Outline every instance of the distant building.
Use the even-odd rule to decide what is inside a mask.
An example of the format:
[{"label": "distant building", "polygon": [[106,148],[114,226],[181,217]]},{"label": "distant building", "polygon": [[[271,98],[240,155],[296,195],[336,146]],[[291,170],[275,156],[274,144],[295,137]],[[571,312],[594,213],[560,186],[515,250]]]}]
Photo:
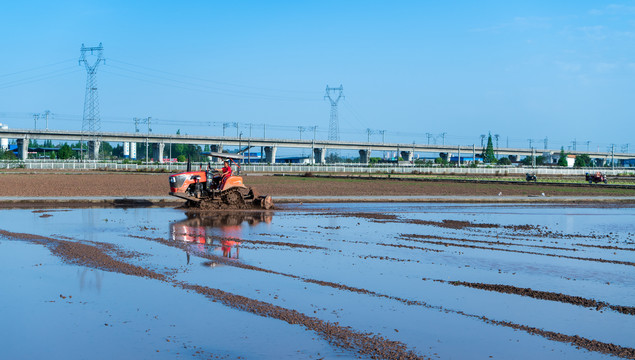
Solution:
[{"label": "distant building", "polygon": [[[482,163],[483,162],[483,158],[478,156],[474,157],[470,156],[461,156],[460,159],[461,164],[469,163],[473,163],[475,160],[478,161]],[[456,156],[450,156],[449,161],[454,163],[458,163],[460,157]]]},{"label": "distant building", "polygon": [[[0,149],[3,150],[8,150],[8,144],[9,146],[8,138],[1,138],[0,141]],[[0,123],[0,129],[4,130],[8,130],[8,126],[5,124]]]},{"label": "distant building", "polygon": [[276,158],[276,163],[280,163],[299,164],[309,164],[310,162],[310,157],[303,156],[300,156],[296,157],[280,157]]},{"label": "distant building", "polygon": [[569,154],[566,159],[567,161],[567,167],[573,167],[575,163],[576,155],[573,155]]}]

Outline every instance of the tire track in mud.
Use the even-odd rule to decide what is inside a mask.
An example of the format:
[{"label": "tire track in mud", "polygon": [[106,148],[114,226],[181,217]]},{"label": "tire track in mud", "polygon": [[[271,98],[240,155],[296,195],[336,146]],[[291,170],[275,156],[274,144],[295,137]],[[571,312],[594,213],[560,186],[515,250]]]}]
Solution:
[{"label": "tire track in mud", "polygon": [[371,358],[394,359],[424,359],[424,357],[407,348],[406,344],[388,339],[376,334],[359,332],[349,327],[308,316],[297,311],[217,289],[169,279],[165,275],[141,267],[117,260],[105,253],[104,248],[112,248],[113,244],[107,244],[94,242],[90,245],[31,234],[16,233],[0,230],[0,236],[5,238],[33,243],[47,247],[52,253],[67,263],[118,273],[157,280],[188,290],[194,291],[226,306],[260,316],[277,319],[292,325],[301,325],[307,329],[316,333],[334,346],[356,352],[359,355],[367,356]]},{"label": "tire track in mud", "polygon": [[497,251],[517,253],[535,255],[552,257],[576,260],[596,262],[631,266],[635,266],[635,262],[612,260],[597,258],[590,258],[553,254],[536,252],[510,249],[505,249],[481,246],[473,245],[451,243],[440,241],[423,240],[414,238],[402,238],[405,240],[414,241],[424,243],[449,247],[457,247],[488,250]]},{"label": "tire track in mud", "polygon": [[[526,332],[532,335],[540,336],[549,340],[565,343],[582,348],[590,351],[613,355],[630,359],[635,359],[635,348],[624,347],[610,343],[607,343],[574,335],[569,335],[528,326],[507,321],[490,319],[484,316],[464,312],[460,310],[449,309],[439,305],[432,305],[420,300],[412,300],[395,296],[380,293],[370,290],[350,286],[343,284],[302,277],[297,275],[279,272],[272,270],[232,261],[212,254],[202,253],[198,252],[196,256],[216,261],[230,266],[277,275],[299,280],[304,282],[359,294],[392,300],[402,303],[409,306],[417,306],[463,316],[473,319],[481,321],[487,324],[505,327]],[[162,238],[156,238],[133,236],[134,237],[158,242],[168,246],[179,248],[186,251],[187,244],[176,243]]]},{"label": "tire track in mud", "polygon": [[628,306],[614,305],[601,301],[560,293],[536,290],[529,288],[523,288],[510,285],[498,284],[477,283],[461,281],[449,281],[437,279],[431,279],[423,278],[424,281],[432,281],[457,286],[463,286],[483,290],[516,295],[538,299],[570,304],[590,308],[594,308],[598,311],[607,308],[626,315],[635,315],[635,307]]}]

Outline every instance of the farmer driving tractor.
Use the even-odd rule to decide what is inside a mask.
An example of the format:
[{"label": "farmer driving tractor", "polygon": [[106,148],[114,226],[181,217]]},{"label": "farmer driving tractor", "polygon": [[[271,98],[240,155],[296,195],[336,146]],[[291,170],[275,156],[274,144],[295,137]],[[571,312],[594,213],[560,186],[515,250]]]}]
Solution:
[{"label": "farmer driving tractor", "polygon": [[232,169],[230,165],[228,160],[224,160],[224,165],[222,169],[215,169],[215,170],[220,172],[220,174],[214,178],[214,180],[218,185],[217,184],[217,189],[222,189],[226,181],[232,174]]}]

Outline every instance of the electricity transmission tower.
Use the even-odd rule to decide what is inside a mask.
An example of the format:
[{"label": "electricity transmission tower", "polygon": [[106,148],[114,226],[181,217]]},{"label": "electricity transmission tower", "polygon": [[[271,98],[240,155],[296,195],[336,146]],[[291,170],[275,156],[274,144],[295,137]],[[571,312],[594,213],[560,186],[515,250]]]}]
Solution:
[{"label": "electricity transmission tower", "polygon": [[[97,159],[100,143],[101,121],[99,111],[99,106],[98,91],[96,77],[97,69],[100,63],[105,62],[103,55],[103,47],[101,42],[98,47],[86,47],[82,43],[79,64],[84,65],[87,72],[87,76],[84,107],[82,127],[82,145],[85,139],[88,143],[88,153],[90,159]],[[93,63],[89,63],[89,55],[92,59],[95,55],[96,57]]]},{"label": "electricity transmission tower", "polygon": [[[327,85],[326,89],[326,93],[324,99],[328,99],[331,105],[328,140],[339,141],[339,129],[338,110],[337,106],[340,99],[344,98],[343,93],[343,86],[332,88]],[[330,93],[337,94],[337,97],[331,95]]]}]

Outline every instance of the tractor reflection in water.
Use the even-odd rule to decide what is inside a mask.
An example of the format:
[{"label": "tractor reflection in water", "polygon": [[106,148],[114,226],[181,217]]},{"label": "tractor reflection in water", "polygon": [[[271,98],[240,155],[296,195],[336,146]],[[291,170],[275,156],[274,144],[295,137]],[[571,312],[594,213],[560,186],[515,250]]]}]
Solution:
[{"label": "tractor reflection in water", "polygon": [[[246,222],[250,227],[262,223],[271,223],[272,217],[272,213],[268,212],[248,212],[242,213],[220,214],[216,213],[208,214],[193,212],[186,212],[187,219],[170,225],[171,240],[193,244],[186,248],[187,264],[190,264],[190,256],[192,251],[202,253],[213,253],[220,250],[222,257],[233,260],[239,259],[243,225]],[[210,265],[215,266],[216,262],[211,262]],[[220,229],[220,237],[218,234]]]}]

